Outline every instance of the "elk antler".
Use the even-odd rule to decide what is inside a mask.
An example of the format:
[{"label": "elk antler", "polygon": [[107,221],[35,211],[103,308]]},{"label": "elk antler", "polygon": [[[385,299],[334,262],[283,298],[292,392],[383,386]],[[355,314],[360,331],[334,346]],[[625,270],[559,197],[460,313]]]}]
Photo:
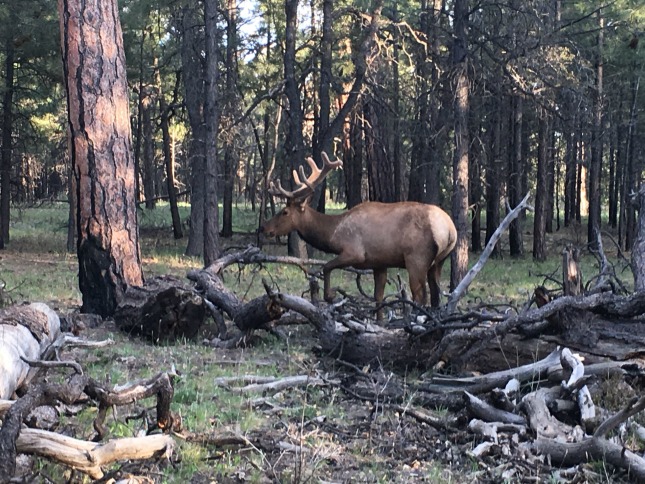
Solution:
[{"label": "elk antler", "polygon": [[331,161],[326,153],[322,152],[323,167],[319,168],[310,156],[306,160],[310,167],[312,172],[309,178],[305,176],[304,168],[301,164],[298,171],[293,170],[293,176],[296,187],[294,191],[288,191],[283,188],[279,180],[270,183],[269,193],[276,196],[281,196],[290,199],[299,199],[306,198],[314,192],[316,186],[319,185],[330,172],[337,168],[342,168],[343,164],[342,160]]}]

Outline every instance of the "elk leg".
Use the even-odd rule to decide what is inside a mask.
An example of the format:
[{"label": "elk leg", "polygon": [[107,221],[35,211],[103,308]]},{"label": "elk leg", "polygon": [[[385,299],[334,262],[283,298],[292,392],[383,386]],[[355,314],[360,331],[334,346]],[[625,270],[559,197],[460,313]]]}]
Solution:
[{"label": "elk leg", "polygon": [[362,262],[362,260],[355,257],[350,254],[341,253],[335,258],[326,263],[323,267],[324,287],[324,300],[329,303],[333,302],[334,295],[335,291],[331,287],[330,277],[331,275],[331,271],[337,268],[342,268]]},{"label": "elk leg", "polygon": [[[385,287],[387,280],[387,269],[373,269],[374,281],[374,297],[376,301],[377,306],[381,304],[384,298]],[[379,309],[377,312],[376,317],[378,321],[383,320],[383,310]]]},{"label": "elk leg", "polygon": [[440,288],[439,283],[442,271],[443,264],[445,259],[438,262],[435,262],[428,272],[428,282],[430,289],[431,307],[439,307],[440,303]]},{"label": "elk leg", "polygon": [[425,280],[426,274],[421,275],[421,274],[416,273],[420,271],[414,270],[408,269],[409,275],[409,279],[410,289],[412,293],[413,301],[418,304],[425,305],[427,304],[427,292]]}]

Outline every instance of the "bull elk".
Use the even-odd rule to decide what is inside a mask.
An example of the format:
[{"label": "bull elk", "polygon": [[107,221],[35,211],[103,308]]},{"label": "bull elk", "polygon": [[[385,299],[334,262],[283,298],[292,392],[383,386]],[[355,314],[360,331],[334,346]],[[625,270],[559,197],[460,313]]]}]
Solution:
[{"label": "bull elk", "polygon": [[333,269],[351,266],[358,269],[372,269],[374,276],[374,296],[378,304],[382,302],[387,278],[387,269],[391,267],[407,269],[413,300],[419,304],[427,305],[426,277],[430,288],[431,303],[433,307],[439,306],[440,300],[439,280],[444,262],[455,246],[457,235],[456,229],[449,215],[437,206],[413,202],[382,203],[378,202],[364,202],[341,214],[335,215],[322,214],[308,206],[316,186],[333,170],[342,167],[342,160],[330,161],[326,154],[322,153],[323,167],[319,168],[312,158],[306,159],[313,173],[307,177],[302,166],[292,172],[296,187],[293,191],[284,190],[279,180],[270,184],[269,194],[286,198],[286,207],[261,227],[260,231],[270,237],[286,235],[295,229],[307,243],[320,250],[338,255],[323,266],[325,300],[329,302],[333,299],[333,292],[330,286],[330,275]]}]

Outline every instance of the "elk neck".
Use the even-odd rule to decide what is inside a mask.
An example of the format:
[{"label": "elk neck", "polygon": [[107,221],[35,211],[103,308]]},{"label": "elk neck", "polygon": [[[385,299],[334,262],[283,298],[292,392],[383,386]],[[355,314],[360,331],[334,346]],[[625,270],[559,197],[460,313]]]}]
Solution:
[{"label": "elk neck", "polygon": [[322,251],[336,254],[340,253],[341,249],[338,241],[334,239],[333,235],[337,227],[346,214],[332,215],[324,214],[317,211],[309,206],[306,206],[300,224],[297,229],[298,233],[303,240],[315,248]]}]

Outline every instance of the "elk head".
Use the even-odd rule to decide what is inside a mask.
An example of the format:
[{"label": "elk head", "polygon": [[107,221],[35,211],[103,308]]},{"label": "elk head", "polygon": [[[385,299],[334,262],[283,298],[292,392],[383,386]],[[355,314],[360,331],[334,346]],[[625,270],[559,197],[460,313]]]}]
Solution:
[{"label": "elk head", "polygon": [[308,156],[307,161],[311,169],[311,173],[307,178],[302,165],[298,171],[293,170],[293,177],[296,187],[292,192],[283,188],[279,180],[270,182],[269,194],[285,198],[287,202],[286,206],[275,216],[264,224],[260,229],[266,236],[270,237],[286,235],[300,227],[302,218],[309,207],[309,202],[316,188],[330,172],[337,168],[341,168],[343,164],[341,160],[331,161],[324,151],[322,155],[323,167],[319,168],[312,158]]}]

